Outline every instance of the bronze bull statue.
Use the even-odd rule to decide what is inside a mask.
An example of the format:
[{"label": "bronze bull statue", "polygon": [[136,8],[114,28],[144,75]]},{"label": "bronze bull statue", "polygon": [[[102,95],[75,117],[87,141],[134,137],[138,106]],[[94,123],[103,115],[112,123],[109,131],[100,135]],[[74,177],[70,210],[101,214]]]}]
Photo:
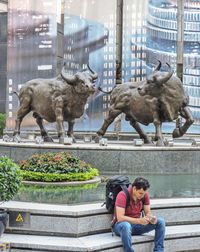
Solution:
[{"label": "bronze bull statue", "polygon": [[94,82],[98,77],[97,73],[92,70],[88,64],[89,72],[85,70],[86,71],[79,72],[69,77],[65,72],[63,67],[60,75],[55,78],[49,79],[34,79],[27,82],[24,85],[20,90],[18,97],[19,97],[20,105],[17,115],[16,123],[13,135],[15,137],[19,137],[20,133],[20,126],[23,119],[30,111],[33,111],[33,115],[36,119],[36,121],[39,126],[41,131],[41,135],[44,139],[44,141],[53,141],[51,137],[49,137],[47,132],[44,127],[43,123],[43,119],[49,122],[56,122],[59,140],[59,143],[64,143],[65,132],[64,127],[64,121],[68,121],[68,128],[67,135],[75,140],[73,136],[73,130],[74,122],[75,118],[80,118],[83,114],[85,105],[89,96],[95,92],[95,86]]},{"label": "bronze bull statue", "polygon": [[97,132],[97,136],[95,140],[98,141],[105,133],[107,129],[117,116],[124,112],[125,118],[137,132],[144,143],[151,143],[150,139],[142,129],[139,123],[146,125],[153,123],[155,127],[155,140],[158,146],[164,145],[163,135],[162,137],[161,127],[163,122],[170,122],[177,119],[179,115],[185,119],[185,123],[183,125],[179,125],[173,132],[173,136],[174,138],[183,136],[194,120],[188,107],[188,96],[185,94],[182,83],[179,78],[174,75],[168,63],[169,72],[163,72],[159,71],[161,67],[161,63],[160,61],[153,73],[145,80],[138,82],[131,82],[117,85],[111,92],[111,99],[110,106],[107,117],[106,117],[102,126]]}]

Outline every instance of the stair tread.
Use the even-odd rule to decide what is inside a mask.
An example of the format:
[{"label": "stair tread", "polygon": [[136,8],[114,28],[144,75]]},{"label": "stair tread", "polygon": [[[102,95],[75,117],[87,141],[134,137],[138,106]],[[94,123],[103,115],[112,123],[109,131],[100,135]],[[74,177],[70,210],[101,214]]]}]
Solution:
[{"label": "stair tread", "polygon": [[[55,214],[60,215],[79,216],[86,215],[90,214],[105,213],[107,212],[105,208],[106,207],[101,207],[102,203],[102,202],[90,204],[72,205],[47,204],[43,203],[24,202],[16,201],[8,201],[10,202],[5,202],[0,206],[5,209],[7,208],[14,211],[27,211],[33,213],[39,213],[55,215]],[[177,204],[179,208],[183,207],[194,206],[200,206],[200,198],[167,198],[165,199],[152,199],[151,201],[151,205],[152,209],[163,208],[177,207]]]},{"label": "stair tread", "polygon": [[[77,249],[80,251],[88,251],[88,249],[99,249],[108,248],[114,246],[121,246],[121,241],[119,237],[111,235],[111,232],[106,233],[91,235],[86,236],[77,238],[63,237],[41,236],[37,235],[15,234],[9,234],[5,233],[0,239],[1,242],[7,242],[11,243],[13,247],[18,247],[16,246],[22,247],[46,249],[61,250],[65,250],[67,249],[71,251],[77,251]],[[183,237],[200,236],[200,224],[195,225],[186,225],[168,226],[166,229],[166,239]],[[150,233],[138,236],[134,236],[134,243],[140,243],[146,241],[153,241],[154,233],[150,231]]]}]

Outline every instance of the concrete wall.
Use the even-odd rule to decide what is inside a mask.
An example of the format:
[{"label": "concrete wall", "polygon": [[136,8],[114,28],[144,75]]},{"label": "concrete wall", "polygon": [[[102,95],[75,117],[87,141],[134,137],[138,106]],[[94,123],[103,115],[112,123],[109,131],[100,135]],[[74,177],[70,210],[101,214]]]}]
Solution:
[{"label": "concrete wall", "polygon": [[68,151],[96,167],[100,170],[101,174],[141,174],[200,174],[200,170],[199,166],[200,162],[200,147],[136,147],[131,145],[127,146],[119,145],[99,146],[98,144],[75,144],[71,145],[47,144],[40,145],[32,143],[19,143],[21,144],[0,142],[0,155],[6,155],[17,161],[28,158],[32,153],[38,153],[56,151]]}]

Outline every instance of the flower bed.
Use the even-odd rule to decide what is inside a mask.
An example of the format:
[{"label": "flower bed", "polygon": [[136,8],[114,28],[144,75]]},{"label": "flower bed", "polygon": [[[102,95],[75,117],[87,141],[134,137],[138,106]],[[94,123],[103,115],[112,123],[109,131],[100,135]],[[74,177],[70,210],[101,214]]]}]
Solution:
[{"label": "flower bed", "polygon": [[91,165],[81,160],[77,157],[70,154],[66,152],[60,152],[58,153],[50,152],[48,153],[40,154],[36,154],[32,155],[29,159],[21,161],[20,163],[20,167],[23,178],[23,180],[34,181],[54,182],[59,181],[82,181],[89,180],[100,174],[97,169],[92,167]]}]

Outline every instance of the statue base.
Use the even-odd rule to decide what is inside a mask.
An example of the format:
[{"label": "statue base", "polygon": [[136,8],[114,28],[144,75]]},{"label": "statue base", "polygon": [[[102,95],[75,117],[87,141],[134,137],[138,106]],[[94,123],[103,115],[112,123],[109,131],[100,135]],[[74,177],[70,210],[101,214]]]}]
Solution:
[{"label": "statue base", "polygon": [[145,145],[140,143],[136,145],[136,139],[128,140],[112,140],[107,137],[106,144],[98,143],[91,141],[77,140],[77,143],[67,144],[59,144],[57,139],[54,143],[41,142],[36,143],[32,140],[22,139],[21,143],[11,142],[4,142],[1,138],[0,143],[0,154],[8,156],[17,162],[26,158],[35,153],[39,153],[55,151],[67,151],[79,157],[100,170],[100,174],[104,175],[125,174],[139,174],[143,175],[148,174],[199,174],[200,170],[199,166],[200,160],[200,142],[199,138],[191,138],[191,136],[179,139],[168,139],[168,146]]}]

